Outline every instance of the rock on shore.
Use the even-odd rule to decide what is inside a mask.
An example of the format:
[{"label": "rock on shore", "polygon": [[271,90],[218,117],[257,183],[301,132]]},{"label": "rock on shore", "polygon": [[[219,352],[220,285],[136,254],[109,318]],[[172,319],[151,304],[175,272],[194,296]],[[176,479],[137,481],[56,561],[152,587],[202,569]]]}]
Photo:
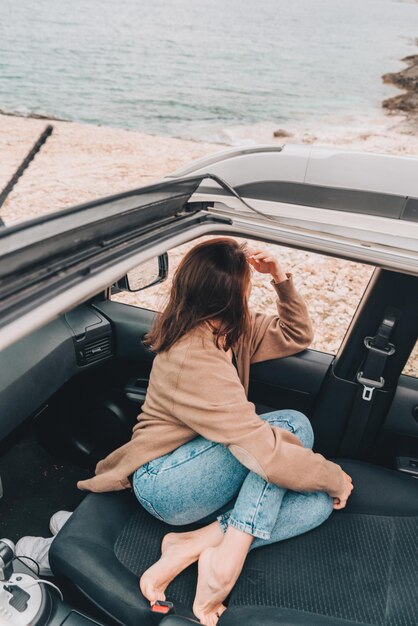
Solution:
[{"label": "rock on shore", "polygon": [[405,57],[402,61],[407,63],[407,67],[399,72],[386,74],[382,77],[384,82],[392,84],[405,91],[404,93],[387,99],[383,102],[383,107],[389,111],[402,112],[414,116],[418,119],[418,54]]}]

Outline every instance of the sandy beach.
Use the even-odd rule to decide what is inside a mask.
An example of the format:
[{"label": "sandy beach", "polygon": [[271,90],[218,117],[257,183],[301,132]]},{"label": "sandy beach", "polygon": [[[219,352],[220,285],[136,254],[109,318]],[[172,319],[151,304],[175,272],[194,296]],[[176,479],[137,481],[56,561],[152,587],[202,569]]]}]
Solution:
[{"label": "sandy beach", "polygon": [[[51,121],[55,131],[10,195],[0,213],[7,225],[93,199],[149,184],[190,161],[225,148],[225,144],[197,142],[163,136],[157,136],[115,128],[58,121]],[[296,283],[308,302],[316,329],[314,348],[332,353],[336,352],[373,270],[368,266],[276,246],[270,246],[286,268],[294,273]],[[265,143],[281,145],[288,142],[334,146],[345,149],[418,156],[418,141],[414,122],[399,114],[382,115],[379,119],[341,120],[339,125],[309,126],[291,126],[281,129],[264,125],[252,128],[252,134],[245,128],[235,127],[232,134],[224,133],[230,143]],[[4,186],[47,124],[47,120],[0,115],[0,189]],[[139,294],[120,294],[114,299],[155,309],[162,307],[170,285],[169,281]],[[269,313],[275,310],[274,298],[268,280],[263,275],[254,275],[251,306]],[[190,243],[170,252],[170,268],[174,269]],[[418,370],[418,353],[406,367],[410,373]],[[285,136],[273,137],[274,130]]]}]

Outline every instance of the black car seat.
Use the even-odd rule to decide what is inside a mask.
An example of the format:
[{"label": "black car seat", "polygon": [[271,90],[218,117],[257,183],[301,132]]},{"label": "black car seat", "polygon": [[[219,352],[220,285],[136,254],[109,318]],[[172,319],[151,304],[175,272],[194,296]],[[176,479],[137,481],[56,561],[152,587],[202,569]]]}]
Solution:
[{"label": "black car seat", "polygon": [[[359,461],[337,460],[352,477],[355,487],[346,509],[334,512],[323,525],[303,535],[253,551],[249,555],[241,575],[228,600],[228,609],[221,618],[218,626],[262,626],[312,624],[370,624],[382,626],[417,626],[418,619],[418,480],[391,470]],[[103,612],[124,626],[148,626],[151,622],[148,602],[141,596],[138,585],[139,575],[158,558],[161,539],[172,528],[152,517],[140,507],[130,490],[122,492],[88,495],[53,542],[49,561],[55,574],[67,578]],[[168,587],[167,598],[174,603],[179,613],[190,617],[196,582],[196,566],[191,566]]]}]

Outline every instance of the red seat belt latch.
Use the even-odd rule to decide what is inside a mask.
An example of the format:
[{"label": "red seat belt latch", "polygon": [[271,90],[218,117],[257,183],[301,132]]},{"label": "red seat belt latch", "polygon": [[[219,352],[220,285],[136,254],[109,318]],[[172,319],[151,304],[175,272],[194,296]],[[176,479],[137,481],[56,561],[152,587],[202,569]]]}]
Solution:
[{"label": "red seat belt latch", "polygon": [[174,607],[174,603],[167,601],[156,601],[151,607],[151,611],[154,613],[158,613],[164,615],[166,615],[173,611]]}]

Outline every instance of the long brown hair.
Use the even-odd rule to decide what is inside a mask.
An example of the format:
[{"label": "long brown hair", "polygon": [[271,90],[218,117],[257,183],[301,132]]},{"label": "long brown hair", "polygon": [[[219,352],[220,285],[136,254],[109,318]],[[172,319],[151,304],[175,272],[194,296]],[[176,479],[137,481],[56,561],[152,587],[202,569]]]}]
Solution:
[{"label": "long brown hair", "polygon": [[241,336],[249,331],[250,319],[248,299],[251,271],[245,255],[245,244],[241,245],[233,239],[225,237],[218,237],[211,240],[200,243],[193,247],[183,258],[175,272],[168,302],[163,311],[157,316],[151,329],[145,338],[145,343],[156,353],[166,351],[185,334],[207,320],[216,319],[219,326],[215,332],[217,348],[220,348],[220,337],[225,336],[223,347],[225,351],[235,344]]}]

